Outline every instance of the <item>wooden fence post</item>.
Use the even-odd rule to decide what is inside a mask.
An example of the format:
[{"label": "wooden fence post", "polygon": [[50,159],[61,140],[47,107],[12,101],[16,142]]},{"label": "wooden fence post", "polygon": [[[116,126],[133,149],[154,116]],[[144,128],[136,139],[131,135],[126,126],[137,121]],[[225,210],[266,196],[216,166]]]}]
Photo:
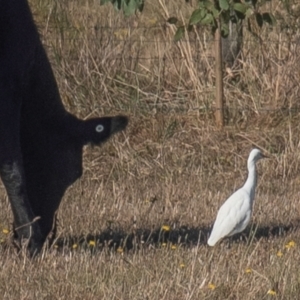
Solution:
[{"label": "wooden fence post", "polygon": [[217,127],[221,129],[223,128],[224,124],[224,97],[223,82],[222,49],[222,42],[220,26],[220,21],[221,20],[217,19],[218,26],[216,31],[215,34],[215,69],[216,75],[215,73],[216,79],[216,108],[215,115]]}]

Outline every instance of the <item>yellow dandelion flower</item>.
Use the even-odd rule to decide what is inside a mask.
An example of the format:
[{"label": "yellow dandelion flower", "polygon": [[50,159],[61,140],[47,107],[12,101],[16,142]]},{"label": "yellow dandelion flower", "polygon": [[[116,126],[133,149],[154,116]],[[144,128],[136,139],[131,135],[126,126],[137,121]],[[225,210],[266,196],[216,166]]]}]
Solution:
[{"label": "yellow dandelion flower", "polygon": [[289,249],[295,247],[296,243],[293,241],[291,241],[285,245],[285,248]]},{"label": "yellow dandelion flower", "polygon": [[121,39],[126,37],[128,33],[128,30],[126,29],[121,29],[116,31],[115,30],[114,34],[117,38]]},{"label": "yellow dandelion flower", "polygon": [[245,273],[252,273],[252,269],[251,268],[247,268],[245,271]]},{"label": "yellow dandelion flower", "polygon": [[90,240],[89,243],[90,246],[94,247],[96,244],[96,242],[92,240]]},{"label": "yellow dandelion flower", "polygon": [[214,290],[216,287],[213,283],[209,283],[208,286],[208,287],[210,290]]},{"label": "yellow dandelion flower", "polygon": [[157,24],[157,18],[153,18],[148,20],[149,25],[153,25]]},{"label": "yellow dandelion flower", "polygon": [[267,294],[269,295],[273,295],[272,296],[276,295],[276,292],[274,290],[270,289],[271,290],[268,290]]},{"label": "yellow dandelion flower", "polygon": [[79,246],[77,245],[76,243],[72,245],[72,248],[75,249]]},{"label": "yellow dandelion flower", "polygon": [[117,250],[118,253],[123,253],[123,248],[122,247],[118,247]]},{"label": "yellow dandelion flower", "polygon": [[5,234],[8,234],[9,232],[9,230],[8,229],[4,229],[1,231]]},{"label": "yellow dandelion flower", "polygon": [[163,225],[161,228],[161,230],[168,231],[170,231],[170,226],[167,225]]},{"label": "yellow dandelion flower", "polygon": [[185,264],[184,263],[180,263],[179,267],[180,265],[180,268],[184,268],[185,266]]},{"label": "yellow dandelion flower", "polygon": [[174,250],[178,247],[175,245],[171,245],[171,249]]},{"label": "yellow dandelion flower", "polygon": [[167,244],[166,243],[162,243],[161,245],[162,247],[166,247]]},{"label": "yellow dandelion flower", "polygon": [[279,250],[276,255],[279,257],[282,257],[283,256],[283,252],[280,250]]}]

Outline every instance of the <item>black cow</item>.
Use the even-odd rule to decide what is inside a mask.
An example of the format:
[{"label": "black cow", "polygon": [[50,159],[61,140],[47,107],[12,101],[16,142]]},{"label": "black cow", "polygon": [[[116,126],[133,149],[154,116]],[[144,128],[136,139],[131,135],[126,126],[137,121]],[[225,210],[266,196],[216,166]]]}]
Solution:
[{"label": "black cow", "polygon": [[28,249],[31,256],[39,252],[50,232],[55,232],[55,215],[65,191],[82,173],[82,149],[84,145],[90,143],[98,145],[106,140],[113,134],[125,128],[128,122],[127,117],[123,116],[97,118],[84,121],[77,118],[65,110],[61,100],[56,82],[48,59],[43,47],[28,4],[26,0],[0,0],[0,174],[10,201],[14,217],[14,226],[15,236],[19,242],[28,241]]}]

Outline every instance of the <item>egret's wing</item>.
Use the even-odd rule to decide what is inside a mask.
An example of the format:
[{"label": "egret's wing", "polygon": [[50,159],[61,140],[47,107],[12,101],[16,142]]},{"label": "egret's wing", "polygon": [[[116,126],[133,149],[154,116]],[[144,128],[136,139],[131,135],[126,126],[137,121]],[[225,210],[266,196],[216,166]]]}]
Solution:
[{"label": "egret's wing", "polygon": [[249,194],[242,189],[240,189],[228,198],[220,208],[218,212],[217,217],[212,230],[208,243],[210,246],[214,246],[219,240],[226,236],[229,236],[233,234],[243,230],[244,228],[239,229],[240,225],[244,223],[246,218],[248,218],[251,211],[250,203]]}]

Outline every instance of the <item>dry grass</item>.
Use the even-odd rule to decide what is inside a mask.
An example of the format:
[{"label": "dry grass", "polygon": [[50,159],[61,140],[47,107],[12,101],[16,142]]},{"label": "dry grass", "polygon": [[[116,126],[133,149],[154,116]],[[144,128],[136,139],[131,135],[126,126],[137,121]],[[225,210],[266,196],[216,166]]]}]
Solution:
[{"label": "dry grass", "polygon": [[[272,8],[281,20],[272,32],[265,29],[254,36],[246,34],[242,64],[244,69],[236,70],[236,80],[226,77],[225,82],[228,124],[222,133],[213,127],[212,111],[214,95],[213,61],[209,34],[200,30],[176,45],[172,41],[174,28],[165,26],[163,19],[175,14],[187,15],[192,7],[185,6],[186,11],[182,10],[179,1],[147,1],[144,13],[138,18],[125,19],[109,6],[99,7],[99,1],[86,0],[68,1],[47,1],[31,0],[32,7],[57,77],[64,103],[70,111],[84,118],[92,116],[122,112],[131,116],[129,129],[115,137],[102,147],[86,148],[84,158],[84,176],[66,192],[59,214],[59,235],[55,247],[46,250],[38,259],[31,261],[23,255],[18,255],[9,243],[9,235],[1,230],[11,228],[12,217],[4,188],[0,185],[0,213],[1,245],[0,291],[3,299],[238,299],[298,299],[300,291],[300,260],[299,151],[300,131],[298,110],[300,70],[297,54],[298,38],[297,19],[283,14],[283,8],[275,3]],[[253,145],[260,147],[272,157],[258,163],[259,180],[252,223],[243,235],[237,236],[230,244],[226,240],[213,248],[206,246],[207,235],[220,205],[243,181],[246,175],[246,158]],[[163,225],[170,226],[170,231],[162,230]],[[282,29],[288,22],[289,30]]]}]

